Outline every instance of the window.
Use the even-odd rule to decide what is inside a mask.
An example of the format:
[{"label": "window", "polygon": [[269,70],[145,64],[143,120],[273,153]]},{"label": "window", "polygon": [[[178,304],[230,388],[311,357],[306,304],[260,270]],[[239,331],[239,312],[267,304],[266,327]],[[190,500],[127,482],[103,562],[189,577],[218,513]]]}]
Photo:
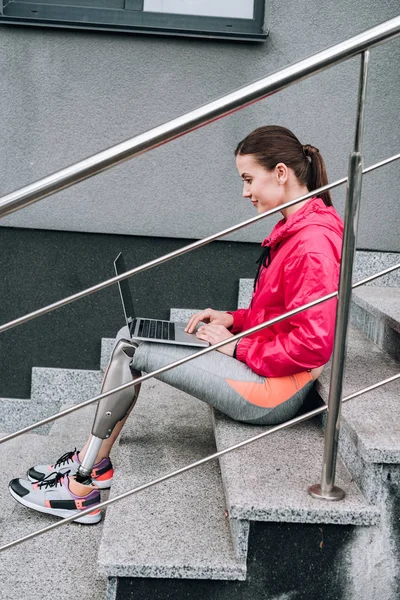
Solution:
[{"label": "window", "polygon": [[20,0],[0,0],[0,24],[17,24],[56,27],[78,28],[153,34],[255,41],[264,41],[268,34],[263,28],[265,0]]},{"label": "window", "polygon": [[254,2],[243,2],[243,0],[219,0],[219,3],[212,0],[144,0],[143,10],[150,12],[170,13],[185,14],[203,16],[210,16],[253,19]]}]

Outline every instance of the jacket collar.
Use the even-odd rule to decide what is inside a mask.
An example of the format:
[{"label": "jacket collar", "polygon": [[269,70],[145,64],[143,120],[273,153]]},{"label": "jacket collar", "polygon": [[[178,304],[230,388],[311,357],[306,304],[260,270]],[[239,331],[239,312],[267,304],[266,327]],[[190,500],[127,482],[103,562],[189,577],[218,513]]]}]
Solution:
[{"label": "jacket collar", "polygon": [[327,207],[321,198],[313,197],[307,203],[294,213],[287,218],[283,218],[276,224],[271,233],[262,243],[262,246],[274,247],[283,240],[292,236],[302,229],[309,225],[317,225],[325,227],[334,231],[341,236],[343,231],[343,225],[341,220],[334,207]]}]

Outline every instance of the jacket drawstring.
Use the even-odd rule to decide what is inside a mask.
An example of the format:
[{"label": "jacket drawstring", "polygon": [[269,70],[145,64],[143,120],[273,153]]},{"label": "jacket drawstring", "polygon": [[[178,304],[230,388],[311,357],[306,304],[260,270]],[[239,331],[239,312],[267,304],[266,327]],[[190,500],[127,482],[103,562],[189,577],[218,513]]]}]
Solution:
[{"label": "jacket drawstring", "polygon": [[255,291],[258,282],[260,277],[262,267],[267,268],[270,263],[270,247],[268,246],[264,246],[266,247],[263,247],[262,251],[259,257],[256,262],[257,262],[258,266],[256,275],[254,281],[253,287],[253,291]]}]

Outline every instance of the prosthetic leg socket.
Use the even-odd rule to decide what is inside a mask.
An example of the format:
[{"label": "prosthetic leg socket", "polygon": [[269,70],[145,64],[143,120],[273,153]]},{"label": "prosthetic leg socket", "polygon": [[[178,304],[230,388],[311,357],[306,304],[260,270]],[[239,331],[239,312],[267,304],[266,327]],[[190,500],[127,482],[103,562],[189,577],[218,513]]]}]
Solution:
[{"label": "prosthetic leg socket", "polygon": [[[91,480],[90,476],[102,443],[105,439],[109,438],[117,423],[123,419],[136,402],[137,397],[135,385],[126,389],[113,393],[99,401],[93,425],[91,438],[83,460],[76,474],[76,479],[79,483],[90,484]],[[130,366],[137,345],[130,341],[122,339],[116,344],[102,382],[101,393],[111,390],[131,381],[132,381],[132,372]]]}]

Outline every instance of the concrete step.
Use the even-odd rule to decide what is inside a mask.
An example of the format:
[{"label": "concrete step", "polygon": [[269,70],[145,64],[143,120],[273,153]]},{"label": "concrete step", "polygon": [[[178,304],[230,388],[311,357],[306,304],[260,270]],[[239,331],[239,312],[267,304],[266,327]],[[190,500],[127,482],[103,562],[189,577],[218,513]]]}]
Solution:
[{"label": "concrete step", "polygon": [[200,312],[204,309],[191,309],[175,308],[171,308],[170,311],[170,320],[176,322],[183,323],[187,323],[192,315]]},{"label": "concrete step", "polygon": [[[301,425],[294,429],[287,430],[225,457],[221,458],[221,468],[235,550],[238,557],[246,557],[250,521],[254,520],[301,523],[334,523],[364,525],[371,525],[379,521],[379,511],[367,504],[360,491],[353,482],[343,463],[338,463],[338,478],[348,489],[345,501],[338,504],[325,504],[312,499],[307,490],[308,485],[320,482],[323,450],[323,434],[319,424],[314,422]],[[266,429],[236,423],[215,411],[213,420],[217,446],[219,450]],[[246,306],[251,296],[253,280],[240,280],[239,291],[239,306]],[[194,311],[187,312],[179,309],[175,309],[170,319],[182,320],[189,317]],[[259,456],[268,456],[268,467],[264,463],[260,464]],[[237,477],[239,471],[243,475],[243,479]]]},{"label": "concrete step", "polygon": [[[356,559],[353,570],[360,573],[361,561],[365,561],[364,577],[369,583],[365,591],[366,597],[398,598],[399,547],[397,542],[399,529],[398,508],[398,500],[400,476],[400,408],[399,401],[400,383],[396,381],[342,404],[341,425],[339,440],[339,454],[368,502],[380,510],[381,520],[379,525],[362,534],[351,553]],[[344,396],[398,373],[400,369],[400,364],[379,348],[357,329],[350,326],[343,392]],[[320,379],[318,390],[321,397],[327,403],[331,365],[327,365]],[[375,589],[375,581],[380,581],[379,590]],[[368,558],[363,557],[368,546]]]},{"label": "concrete step", "polygon": [[400,288],[396,287],[363,287],[353,291],[351,320],[352,324],[364,333],[367,337],[395,359],[400,361]]},{"label": "concrete step", "polygon": [[[323,451],[323,433],[318,422],[312,421],[276,433],[220,458],[221,471],[227,505],[237,552],[241,556],[247,553],[247,537],[250,521],[297,523],[311,523],[347,525],[372,525],[379,522],[379,511],[374,507],[368,505],[343,464],[339,459],[337,466],[337,484],[346,489],[346,498],[340,502],[324,502],[312,498],[307,491],[309,485],[320,482]],[[269,428],[236,423],[220,413],[214,412],[214,426],[217,449],[221,450],[264,431]]]},{"label": "concrete step", "polygon": [[[63,404],[70,406],[81,402],[97,394],[101,383],[102,375],[101,371],[95,371],[71,369],[62,369],[36,367],[32,369],[31,399],[1,398],[0,430],[6,433],[11,433],[43,419],[58,412]],[[53,425],[49,424],[36,429],[34,433],[46,435],[50,432]]]},{"label": "concrete step", "polygon": [[[54,598],[56,585],[56,595],[59,600],[69,600],[77,598],[88,600],[97,600],[106,596],[106,578],[97,574],[96,559],[103,523],[92,527],[79,524],[71,524],[23,543],[2,553],[0,560],[0,597],[9,600],[49,600]],[[58,457],[65,451],[64,440],[31,434],[27,434],[1,445],[0,500],[0,542],[4,544],[41,529],[57,521],[57,518],[30,510],[15,502],[8,491],[8,483],[13,477],[24,476],[28,467]]]},{"label": "concrete step", "polygon": [[[64,589],[74,584],[81,598],[99,598],[105,591],[107,575],[109,598],[120,577],[184,578],[241,580],[245,579],[249,521],[279,521],[289,523],[327,523],[369,525],[379,522],[380,507],[367,504],[339,460],[337,482],[347,491],[346,501],[328,506],[313,499],[306,494],[307,485],[320,481],[323,434],[316,423],[308,423],[273,436],[223,458],[221,462],[226,501],[217,464],[202,467],[109,507],[99,555],[100,576],[93,569],[102,525],[92,528],[97,535],[76,534],[84,526],[73,524],[53,536],[57,541],[50,554],[47,545],[52,533],[30,542],[34,556],[25,572],[26,551],[22,545],[2,555],[0,593],[6,598],[47,597],[41,588],[32,596],[31,583],[41,566],[49,573],[62,563],[72,575]],[[117,494],[215,451],[209,420],[209,409],[194,399],[155,381],[145,383],[140,399],[113,460],[117,467],[113,493]],[[396,468],[399,462],[398,407],[398,386],[392,393],[377,391],[352,401],[343,407],[341,450],[354,478],[370,501],[376,503],[382,471],[377,472],[377,464],[384,463]],[[27,468],[38,462],[51,462],[66,451],[84,443],[92,422],[95,409],[92,405],[54,423],[48,438],[34,434],[25,435],[1,447],[5,468],[2,473],[0,497],[3,543],[54,521],[52,517],[35,513],[15,503],[6,491],[9,478],[24,474]],[[16,428],[97,394],[101,383],[102,371],[90,371],[34,368],[32,380],[32,400],[6,399],[9,423],[4,432]],[[345,394],[398,371],[398,365],[355,330],[350,334],[348,368],[351,378],[346,381]],[[218,448],[257,433],[261,428],[239,425],[216,413],[214,421]],[[105,369],[113,344],[112,338],[102,342],[101,368]],[[330,373],[328,366],[320,380],[319,393],[326,399]],[[182,321],[198,310],[173,309],[171,319]],[[252,283],[251,279],[242,291],[242,303],[246,306]],[[81,572],[71,560],[70,546],[76,549]],[[86,572],[95,584],[86,590]],[[269,457],[261,465],[260,456]],[[225,504],[230,518],[225,518]],[[43,549],[52,556],[42,556]]]},{"label": "concrete step", "polygon": [[[240,580],[245,578],[246,570],[245,561],[236,559],[231,539],[228,520],[225,514],[225,503],[218,465],[215,461],[158,485],[108,507],[103,536],[99,552],[99,568],[101,573],[110,577],[110,587],[115,586],[115,579],[132,577]],[[143,385],[138,403],[124,429],[119,448],[119,461],[112,490],[113,496],[126,491],[215,452],[215,446],[209,408],[197,400],[160,382],[151,380]]]},{"label": "concrete step", "polygon": [[[30,401],[37,415],[37,420],[50,416],[59,412],[62,406],[66,407],[80,403],[98,394],[100,388],[102,376],[101,371],[80,370],[76,369],[42,368],[34,367],[32,371],[31,400]],[[58,433],[60,429],[67,431],[66,427],[74,427],[73,421],[67,421],[63,418],[51,424],[43,427],[38,430],[39,432],[50,433],[55,426]],[[73,428],[70,431],[74,432]]]},{"label": "concrete step", "polygon": [[238,308],[247,308],[251,300],[253,289],[254,279],[247,279],[243,278],[239,280],[238,301]]},{"label": "concrete step", "polygon": [[[75,447],[81,449],[90,434],[96,410],[97,403],[93,404],[73,412],[68,415],[63,417],[55,422],[49,433],[49,442],[56,438],[64,440],[65,446],[64,452],[71,450]],[[60,411],[68,408],[73,405],[69,403],[60,406]]]},{"label": "concrete step", "polygon": [[[400,464],[400,407],[399,400],[400,384],[398,380],[343,404],[341,416],[340,451],[352,475],[370,502],[376,500],[381,484],[381,468],[376,465],[389,465],[393,468]],[[354,327],[349,327],[348,347],[343,392],[344,396],[398,373],[400,369],[400,364],[379,348]],[[317,387],[318,393],[326,403],[328,399],[330,374],[330,364],[328,364],[319,380]]]}]

